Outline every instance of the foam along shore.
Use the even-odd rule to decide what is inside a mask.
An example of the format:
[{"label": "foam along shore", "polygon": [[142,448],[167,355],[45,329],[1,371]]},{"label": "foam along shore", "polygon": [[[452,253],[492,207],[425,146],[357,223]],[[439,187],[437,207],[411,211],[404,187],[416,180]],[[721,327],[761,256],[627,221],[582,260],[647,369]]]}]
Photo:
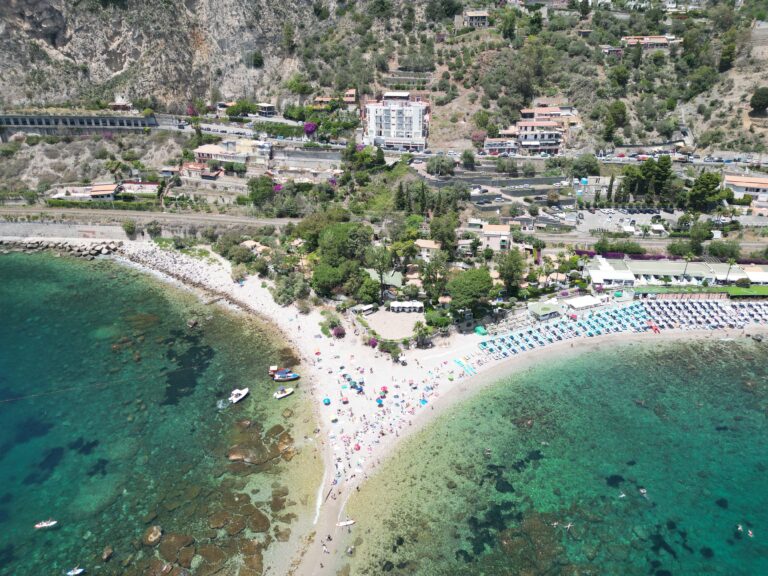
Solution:
[{"label": "foam along shore", "polygon": [[[680,338],[732,337],[763,332],[768,325],[768,304],[757,302],[734,304],[728,301],[696,301],[705,311],[680,301],[635,302],[581,315],[575,319],[540,323],[509,333],[481,337],[475,334],[456,335],[438,340],[436,348],[406,351],[407,366],[393,363],[389,356],[364,344],[363,332],[352,317],[346,316],[347,338],[336,340],[322,336],[319,325],[323,319],[318,308],[303,316],[294,306],[284,307],[276,304],[261,278],[251,277],[241,284],[232,282],[229,263],[217,256],[203,260],[159,247],[152,242],[125,242],[115,252],[117,258],[166,280],[174,281],[261,316],[280,330],[302,359],[297,393],[310,393],[319,427],[316,439],[326,459],[323,485],[318,488],[314,534],[307,537],[288,573],[298,575],[318,574],[321,562],[331,574],[330,567],[343,560],[344,551],[335,549],[334,541],[318,542],[343,530],[354,530],[354,526],[337,527],[345,519],[344,506],[348,498],[380,463],[392,453],[399,440],[417,430],[439,413],[485,386],[551,356],[574,353],[620,341]],[[71,242],[89,247],[89,242],[79,239]],[[46,238],[46,242],[68,242],[64,239]]]}]

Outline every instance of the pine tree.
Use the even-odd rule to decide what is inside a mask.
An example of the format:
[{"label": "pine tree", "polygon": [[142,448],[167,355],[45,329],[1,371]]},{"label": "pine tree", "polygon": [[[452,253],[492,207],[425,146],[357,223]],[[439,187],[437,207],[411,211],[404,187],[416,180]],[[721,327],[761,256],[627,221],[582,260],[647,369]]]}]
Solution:
[{"label": "pine tree", "polygon": [[402,182],[399,182],[397,191],[395,197],[394,201],[396,210],[404,210],[406,206],[406,199]]},{"label": "pine tree", "polygon": [[426,216],[428,211],[427,200],[427,195],[426,186],[422,180],[419,192],[419,205],[420,211],[422,216]]}]

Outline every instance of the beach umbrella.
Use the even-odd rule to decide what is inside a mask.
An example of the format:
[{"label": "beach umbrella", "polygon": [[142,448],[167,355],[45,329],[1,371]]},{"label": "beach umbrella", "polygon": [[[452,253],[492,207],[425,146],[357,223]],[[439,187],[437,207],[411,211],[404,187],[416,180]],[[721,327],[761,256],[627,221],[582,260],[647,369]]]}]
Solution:
[{"label": "beach umbrella", "polygon": [[342,401],[343,404],[348,404],[349,401],[347,397],[342,397],[341,401]]},{"label": "beach umbrella", "polygon": [[358,444],[355,444],[354,447],[355,451],[359,451],[361,448],[362,447]]},{"label": "beach umbrella", "polygon": [[388,390],[387,386],[382,386],[381,388],[381,392],[385,393],[385,395],[388,391]]},{"label": "beach umbrella", "polygon": [[383,401],[380,397],[376,399],[376,403],[380,406],[384,405],[383,404]]},{"label": "beach umbrella", "polygon": [[327,406],[331,404],[331,402],[330,398],[326,397],[323,400],[323,404]]}]

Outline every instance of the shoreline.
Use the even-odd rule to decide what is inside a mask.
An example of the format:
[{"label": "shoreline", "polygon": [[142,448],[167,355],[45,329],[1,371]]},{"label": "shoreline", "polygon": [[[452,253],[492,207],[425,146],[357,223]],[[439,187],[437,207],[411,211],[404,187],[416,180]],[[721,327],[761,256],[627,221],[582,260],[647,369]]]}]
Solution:
[{"label": "shoreline", "polygon": [[[231,280],[229,263],[217,256],[210,261],[202,261],[174,251],[163,250],[152,242],[124,241],[121,251],[110,258],[193,292],[202,298],[214,296],[217,302],[246,314],[252,314],[281,333],[282,340],[291,346],[301,363],[302,375],[298,388],[309,393],[317,429],[314,438],[323,457],[323,477],[317,492],[313,528],[301,537],[292,558],[286,558],[286,575],[303,576],[317,575],[319,564],[325,566],[321,573],[331,573],[345,562],[344,550],[337,549],[339,530],[335,523],[344,518],[344,510],[351,495],[365,487],[365,480],[395,455],[401,441],[421,431],[434,419],[489,386],[530,368],[549,354],[565,357],[580,354],[614,343],[666,342],[687,339],[712,340],[726,338],[742,339],[749,333],[767,333],[767,327],[752,324],[743,329],[665,330],[661,333],[613,333],[594,337],[559,341],[515,357],[488,361],[470,373],[460,369],[453,361],[477,350],[481,338],[473,334],[451,336],[429,350],[407,350],[408,367],[395,364],[386,356],[363,344],[344,318],[348,336],[340,341],[320,335],[319,324],[323,319],[317,307],[306,315],[300,315],[294,306],[282,307],[275,303],[261,279],[250,277],[241,286]],[[342,372],[351,373],[355,379],[365,379],[365,388],[390,387],[382,408],[377,408],[369,395],[349,394],[348,403],[341,402],[345,382],[338,375]],[[427,395],[406,384],[406,379],[433,387]],[[327,534],[334,536],[327,553],[318,544]],[[322,406],[322,397],[330,398],[331,406]],[[276,573],[276,566],[265,568],[265,573]],[[87,244],[84,239],[60,239]]]}]

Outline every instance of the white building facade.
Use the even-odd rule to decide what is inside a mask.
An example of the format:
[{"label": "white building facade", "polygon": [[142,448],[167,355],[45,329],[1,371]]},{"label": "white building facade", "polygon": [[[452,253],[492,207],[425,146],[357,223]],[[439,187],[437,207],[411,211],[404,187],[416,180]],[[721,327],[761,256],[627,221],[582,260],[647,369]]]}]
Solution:
[{"label": "white building facade", "polygon": [[422,151],[427,147],[428,121],[428,108],[425,102],[411,101],[409,92],[386,92],[381,102],[366,103],[366,129],[364,137],[364,144],[376,146],[387,149]]}]

